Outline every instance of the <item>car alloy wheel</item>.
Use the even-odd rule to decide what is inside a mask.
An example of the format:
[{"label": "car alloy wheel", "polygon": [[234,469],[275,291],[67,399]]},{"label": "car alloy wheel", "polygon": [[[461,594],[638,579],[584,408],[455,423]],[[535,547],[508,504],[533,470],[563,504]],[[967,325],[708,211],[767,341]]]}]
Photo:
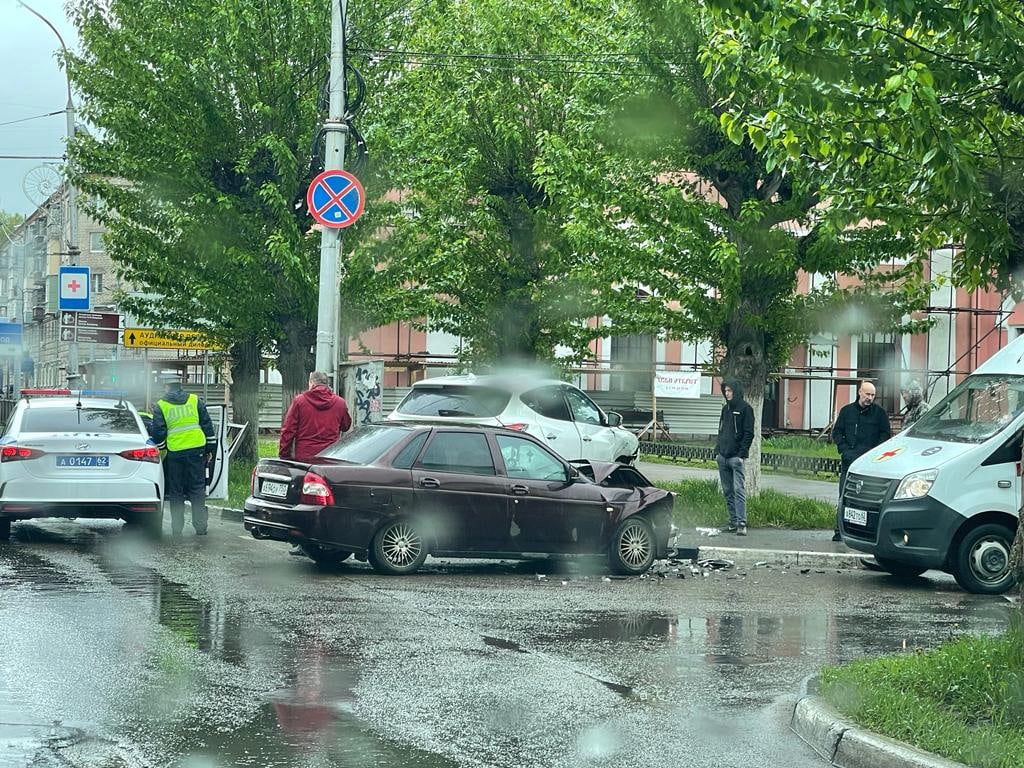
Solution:
[{"label": "car alloy wheel", "polygon": [[418,569],[426,558],[426,546],[423,538],[413,523],[404,520],[390,523],[381,528],[374,538],[372,549],[373,556],[370,563],[381,572],[392,574],[404,574],[411,573]]},{"label": "car alloy wheel", "polygon": [[642,574],[649,569],[654,559],[654,531],[649,522],[644,518],[633,517],[621,522],[613,537],[610,555],[611,567],[615,572],[630,575]]}]

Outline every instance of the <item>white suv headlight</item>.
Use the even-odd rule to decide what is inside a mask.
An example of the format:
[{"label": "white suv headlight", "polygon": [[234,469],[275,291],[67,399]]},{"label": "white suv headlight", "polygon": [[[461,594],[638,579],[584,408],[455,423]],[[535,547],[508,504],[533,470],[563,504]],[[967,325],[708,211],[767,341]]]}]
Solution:
[{"label": "white suv headlight", "polygon": [[938,470],[932,469],[913,473],[903,478],[898,487],[893,500],[908,499],[914,499],[926,496],[937,478]]}]

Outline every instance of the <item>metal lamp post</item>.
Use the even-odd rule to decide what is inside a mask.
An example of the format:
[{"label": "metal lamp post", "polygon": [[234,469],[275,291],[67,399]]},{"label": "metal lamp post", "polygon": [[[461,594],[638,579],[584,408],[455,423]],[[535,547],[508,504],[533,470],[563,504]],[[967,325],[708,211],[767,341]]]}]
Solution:
[{"label": "metal lamp post", "polygon": [[[44,16],[21,0],[17,2],[45,23],[58,38],[65,58],[65,71],[67,87],[67,100],[65,109],[67,142],[69,148],[75,136],[75,110],[72,98],[71,82],[67,64],[68,50],[62,36],[55,26]],[[69,244],[66,250],[71,266],[77,265],[77,258],[80,251],[78,244],[78,219],[76,190],[68,174],[66,181],[68,200]],[[69,345],[67,375],[70,384],[73,377],[78,378],[78,342],[72,341]]]}]

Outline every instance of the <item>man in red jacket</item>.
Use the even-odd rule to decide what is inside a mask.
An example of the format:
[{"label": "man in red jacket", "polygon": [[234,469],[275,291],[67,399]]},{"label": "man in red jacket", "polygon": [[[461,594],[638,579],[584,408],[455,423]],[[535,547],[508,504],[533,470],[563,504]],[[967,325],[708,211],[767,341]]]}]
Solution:
[{"label": "man in red jacket", "polygon": [[289,408],[281,430],[279,446],[279,457],[289,459],[311,459],[338,440],[340,434],[350,429],[352,423],[346,401],[329,388],[327,374],[315,370],[309,377],[309,389],[295,397]]}]

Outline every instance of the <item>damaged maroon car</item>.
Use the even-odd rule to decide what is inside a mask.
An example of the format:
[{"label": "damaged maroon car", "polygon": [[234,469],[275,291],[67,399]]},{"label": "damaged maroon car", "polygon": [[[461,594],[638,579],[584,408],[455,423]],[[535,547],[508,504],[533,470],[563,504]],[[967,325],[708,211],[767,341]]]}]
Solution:
[{"label": "damaged maroon car", "polygon": [[641,575],[670,548],[674,494],[655,487],[633,466],[590,461],[566,462],[532,436],[500,427],[402,422],[365,426],[345,436],[310,462],[263,458],[253,472],[251,496],[245,501],[244,524],[254,537],[295,543],[320,564],[334,564],[354,555],[384,574],[407,574],[416,571],[427,557],[512,558],[559,555],[604,556],[615,573]]}]

